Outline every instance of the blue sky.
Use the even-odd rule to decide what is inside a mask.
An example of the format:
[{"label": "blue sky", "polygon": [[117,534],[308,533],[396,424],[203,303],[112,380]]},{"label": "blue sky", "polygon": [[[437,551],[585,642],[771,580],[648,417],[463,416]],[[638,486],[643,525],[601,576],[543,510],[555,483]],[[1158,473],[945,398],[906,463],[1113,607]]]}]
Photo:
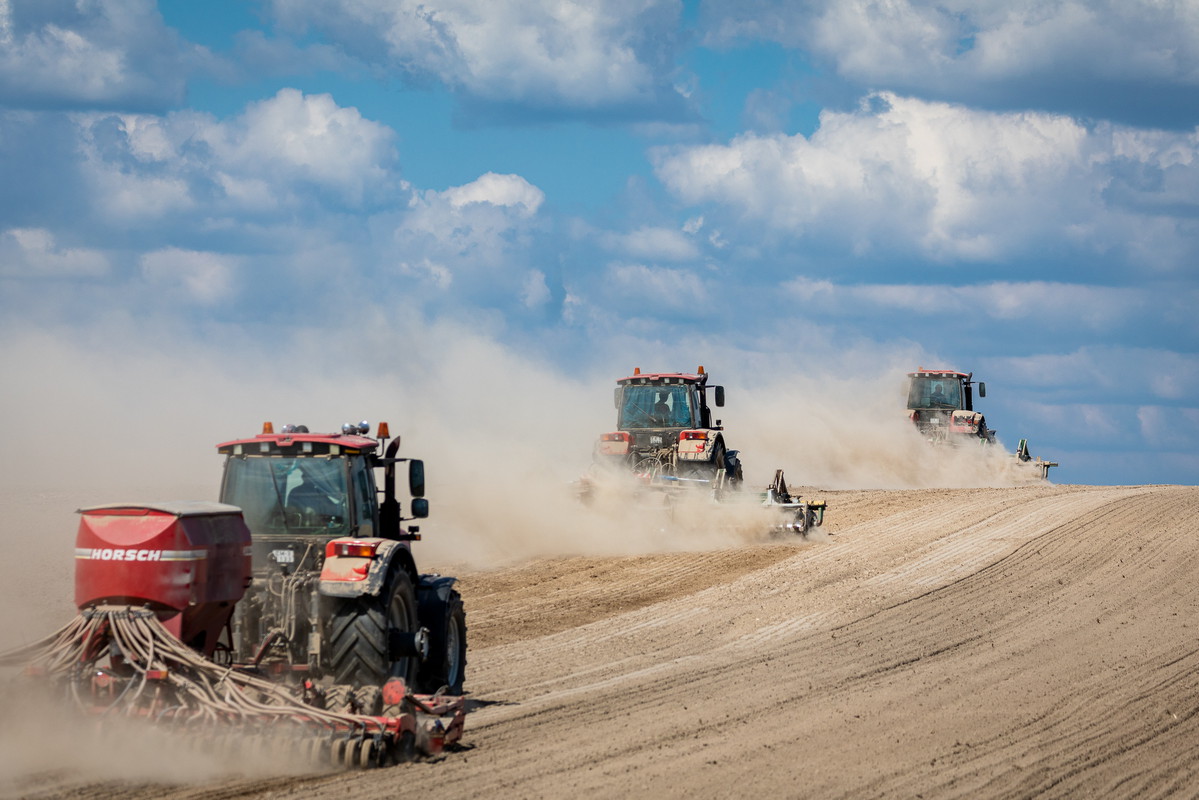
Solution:
[{"label": "blue sky", "polygon": [[[609,386],[633,366],[678,371],[704,362],[730,389],[729,424],[749,408],[773,408],[787,434],[748,434],[741,445],[750,464],[755,444],[815,483],[863,421],[902,425],[902,374],[922,364],[972,371],[989,385],[983,410],[1008,447],[1028,436],[1034,453],[1062,462],[1055,479],[1071,483],[1199,483],[1199,6],[1192,0],[673,2],[666,0],[282,0],[205,2],[132,0],[0,0],[0,363],[8,377],[0,405],[10,426],[48,414],[83,420],[94,429],[150,418],[169,425],[182,412],[214,442],[279,413],[318,413],[387,416],[389,400],[414,428],[456,429],[450,414],[475,409],[459,441],[537,423],[530,401],[576,405],[569,443],[546,458],[588,453],[588,436],[610,425]],[[352,399],[330,387],[360,386]]]}]

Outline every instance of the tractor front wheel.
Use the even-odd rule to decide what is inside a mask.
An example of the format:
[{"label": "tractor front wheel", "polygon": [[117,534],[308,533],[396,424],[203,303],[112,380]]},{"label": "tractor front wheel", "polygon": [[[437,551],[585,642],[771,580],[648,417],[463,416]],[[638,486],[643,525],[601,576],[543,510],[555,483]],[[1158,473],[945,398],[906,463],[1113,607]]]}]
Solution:
[{"label": "tractor front wheel", "polygon": [[425,692],[434,693],[444,688],[446,693],[459,696],[463,690],[466,662],[466,623],[464,605],[458,591],[450,591],[448,600],[444,606],[444,616],[428,622],[430,633],[430,653],[419,675],[419,683]]}]

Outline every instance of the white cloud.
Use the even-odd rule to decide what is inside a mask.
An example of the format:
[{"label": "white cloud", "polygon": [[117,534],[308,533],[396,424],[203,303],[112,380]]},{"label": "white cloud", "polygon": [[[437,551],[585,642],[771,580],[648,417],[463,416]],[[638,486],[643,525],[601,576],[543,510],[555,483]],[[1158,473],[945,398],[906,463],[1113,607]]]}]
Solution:
[{"label": "white cloud", "polygon": [[140,260],[142,274],[150,283],[181,288],[194,302],[204,305],[211,305],[232,295],[234,274],[237,266],[237,259],[216,253],[167,248],[144,254]]},{"label": "white cloud", "polygon": [[687,230],[681,231],[667,228],[643,226],[626,233],[609,233],[602,238],[608,248],[633,258],[651,260],[683,261],[696,259],[701,253],[694,241],[687,234]]},{"label": "white cloud", "polygon": [[1002,282],[962,286],[940,285],[863,285],[834,287],[831,283],[799,278],[786,284],[788,289],[809,300],[819,291],[832,299],[834,295],[839,307],[857,304],[942,316],[950,314],[983,315],[1002,321],[1052,321],[1056,324],[1108,329],[1119,322],[1135,320],[1151,312],[1158,312],[1166,297],[1145,289],[1106,287],[1036,281],[1022,283]]},{"label": "white cloud", "polygon": [[810,50],[844,76],[870,87],[903,87],[911,90],[980,95],[1003,83],[1042,89],[1059,85],[1156,83],[1199,87],[1199,9],[1189,0],[837,0],[782,4],[749,1],[735,4],[708,2],[704,6],[709,44],[724,45],[741,39],[762,39]]},{"label": "white cloud", "polygon": [[394,132],[385,125],[364,119],[356,108],[339,107],[329,94],[305,95],[294,89],[282,89],[273,98],[251,104],[241,116],[229,123],[207,127],[203,134],[222,170],[287,183],[302,181],[336,191],[351,205],[360,205],[373,190],[384,187],[388,183],[395,165]]},{"label": "white cloud", "polygon": [[183,43],[165,26],[153,0],[122,0],[118,2],[71,2],[67,0],[4,0],[0,5],[0,104],[11,106],[94,108],[98,107],[175,105],[183,100],[188,64],[204,59],[204,50]]},{"label": "white cloud", "polygon": [[1165,449],[1184,449],[1192,451],[1199,446],[1199,408],[1183,408],[1148,405],[1137,408],[1137,417],[1140,424],[1140,432],[1145,441],[1151,445]]},{"label": "white cloud", "polygon": [[[1076,438],[1086,442],[1105,441],[1116,442],[1126,437],[1130,428],[1125,419],[1127,410],[1119,406],[1088,403],[1047,404],[1043,403],[1028,403],[1025,408],[1027,417],[1038,421],[1042,427],[1059,432],[1056,438]],[[1032,455],[1037,456],[1036,443],[1030,443],[1033,447]],[[1026,392],[1029,387],[1023,387]]]},{"label": "white cloud", "polygon": [[637,306],[666,308],[676,310],[690,310],[706,313],[709,294],[702,279],[689,270],[655,267],[639,264],[612,264],[606,270],[606,283],[616,295],[635,302]]},{"label": "white cloud", "polygon": [[543,306],[549,301],[551,294],[547,284],[545,274],[539,270],[530,270],[525,277],[521,299],[526,308],[535,308]]},{"label": "white cloud", "polygon": [[1119,402],[1121,398],[1135,398],[1165,401],[1199,398],[1199,356],[1161,349],[1109,346],[1088,346],[1066,353],[1047,353],[1029,356],[993,359],[992,363],[1007,374],[1012,382],[1030,386],[1055,387],[1076,394],[1094,393],[1106,395],[1112,402]]},{"label": "white cloud", "polygon": [[806,303],[817,300],[823,304],[834,300],[837,295],[846,290],[826,280],[819,280],[801,276],[785,283],[783,289],[793,294]]},{"label": "white cloud", "polygon": [[674,93],[669,80],[674,63],[670,55],[682,6],[675,0],[602,0],[586,3],[551,0],[494,0],[486,3],[456,0],[272,0],[273,13],[282,26],[298,32],[316,27],[355,56],[399,70],[433,76],[451,87],[495,102],[515,102],[545,107],[601,108],[615,104],[648,104],[665,91]]},{"label": "white cloud", "polygon": [[397,264],[397,268],[400,274],[417,278],[440,290],[444,290],[450,287],[453,282],[453,273],[443,265],[424,257],[416,262],[402,261]]},{"label": "white cloud", "polygon": [[0,275],[11,277],[63,278],[102,277],[109,273],[108,259],[99,251],[83,248],[64,248],[59,246],[51,232],[41,228],[12,228],[0,233]]},{"label": "white cloud", "polygon": [[1030,253],[1050,242],[1086,253],[1136,253],[1162,268],[1178,268],[1196,249],[1189,216],[1199,184],[1199,133],[1175,134],[1102,125],[1091,130],[1064,116],[1041,113],[993,113],[883,93],[869,96],[856,113],[822,112],[819,129],[810,137],[741,135],[727,144],[664,149],[653,154],[657,175],[672,192],[690,204],[714,203],[731,209],[738,217],[790,235],[804,235],[835,242],[851,253],[900,252],[940,260],[1002,260]]},{"label": "white cloud", "polygon": [[411,274],[423,273],[432,278],[432,283],[444,289],[454,284],[458,300],[505,297],[527,306],[540,302],[541,290],[530,277],[526,262],[532,242],[532,232],[540,225],[536,214],[544,199],[543,192],[517,175],[498,175],[489,173],[470,183],[440,191],[431,190],[414,195],[394,231],[395,251],[402,254],[401,271]]},{"label": "white cloud", "polygon": [[520,215],[527,217],[534,215],[544,201],[544,193],[520,176],[511,174],[501,175],[489,172],[468,184],[448,189],[443,193],[444,198],[456,209],[472,204],[486,204],[510,208]]},{"label": "white cloud", "polygon": [[96,207],[105,215],[131,222],[147,222],[173,212],[199,210],[214,215],[241,213],[268,214],[316,205],[343,204],[357,209],[373,203],[396,204],[408,187],[398,178],[394,131],[385,125],[363,118],[356,109],[339,107],[329,95],[305,95],[294,89],[282,89],[273,97],[249,105],[241,115],[223,121],[197,112],[174,112],[163,116],[97,113],[76,115],[85,175],[92,185]]}]

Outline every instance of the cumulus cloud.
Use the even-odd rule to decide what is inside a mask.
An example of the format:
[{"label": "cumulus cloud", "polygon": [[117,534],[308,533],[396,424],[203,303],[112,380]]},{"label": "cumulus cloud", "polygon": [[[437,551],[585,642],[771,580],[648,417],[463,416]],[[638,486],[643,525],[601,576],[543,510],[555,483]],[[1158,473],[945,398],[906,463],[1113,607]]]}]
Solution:
[{"label": "cumulus cloud", "polygon": [[544,200],[544,193],[518,175],[500,175],[488,172],[469,184],[448,189],[442,195],[453,208],[458,209],[471,204],[483,204],[510,209],[519,216],[529,217],[535,214]]},{"label": "cumulus cloud", "polygon": [[[350,295],[363,279],[374,281],[381,293],[458,307],[500,306],[522,313],[546,309],[558,279],[551,267],[532,256],[546,194],[519,175],[488,172],[463,185],[415,193],[400,176],[395,131],[325,96],[284,89],[228,118],[183,110],[162,115],[97,113],[73,114],[61,148],[73,150],[76,171],[60,190],[81,199],[74,240],[105,242],[138,269],[121,291],[155,293],[156,300],[193,308],[247,300],[254,291],[270,288],[271,303],[301,302],[318,288],[323,297]],[[107,268],[98,250],[56,245],[52,227],[10,224],[7,234],[1,229],[5,276],[23,278],[68,271],[82,275]],[[254,270],[239,268],[244,259],[253,259]],[[131,236],[138,244],[126,251]]]},{"label": "cumulus cloud", "polygon": [[[708,0],[702,8],[707,41],[716,47],[747,40],[767,40],[810,51],[844,77],[870,89],[886,88],[986,105],[1051,108],[1117,119],[1130,112],[1195,124],[1199,116],[1194,107],[1199,94],[1199,13],[1189,0],[853,0],[819,0],[807,3],[779,3],[757,0],[732,4]],[[1152,106],[1188,98],[1190,108],[1154,110]],[[1142,96],[1153,85],[1158,101]]]},{"label": "cumulus cloud", "polygon": [[683,201],[694,204],[715,203],[731,210],[741,222],[757,223],[777,232],[832,242],[843,251],[861,256],[886,251],[939,260],[994,261],[1029,254],[1049,244],[1088,254],[1153,255],[1156,262],[1178,266],[1194,253],[1193,216],[1199,204],[1185,194],[1199,188],[1199,133],[1175,134],[1102,125],[1089,128],[1065,116],[1027,112],[994,113],[885,93],[870,95],[855,113],[822,112],[819,128],[811,137],[745,134],[725,144],[663,148],[653,154],[657,176]]},{"label": "cumulus cloud", "polygon": [[0,233],[0,275],[9,277],[50,278],[96,278],[106,276],[110,269],[108,260],[104,254],[96,250],[84,248],[65,248],[59,245],[51,232],[42,228],[13,228]]},{"label": "cumulus cloud", "polygon": [[442,191],[430,190],[414,195],[407,209],[394,230],[396,265],[401,274],[422,275],[432,284],[443,289],[453,286],[458,299],[493,300],[499,297],[519,301],[524,307],[535,307],[548,299],[544,272],[538,271],[540,278],[530,273],[526,262],[539,222],[537,212],[544,200],[544,193],[520,176],[487,173],[474,181]]},{"label": "cumulus cloud", "polygon": [[202,49],[182,42],[164,23],[153,0],[123,0],[119,2],[76,2],[72,0],[5,0],[0,3],[0,103],[11,107],[95,109],[162,109],[183,102],[187,75],[206,55]]},{"label": "cumulus cloud", "polygon": [[295,89],[283,89],[270,99],[250,105],[242,116],[230,124],[213,127],[205,140],[221,163],[241,174],[256,174],[275,182],[304,182],[337,192],[351,205],[361,205],[371,189],[386,185],[395,165],[394,132],[385,125],[364,119],[357,109],[338,106],[330,94],[306,95]]},{"label": "cumulus cloud", "polygon": [[271,11],[283,28],[301,33],[314,29],[378,69],[437,80],[457,91],[495,103],[510,103],[564,112],[639,107],[643,114],[663,114],[659,102],[681,99],[671,86],[680,9],[676,0],[604,0],[590,3],[558,2],[551,0],[499,0],[482,4],[468,0],[272,0]]},{"label": "cumulus cloud", "polygon": [[373,204],[398,202],[405,187],[398,177],[394,132],[386,126],[363,118],[356,109],[338,106],[330,95],[305,95],[295,89],[282,89],[273,97],[250,104],[241,115],[225,120],[197,112],[173,112],[162,116],[89,114],[77,117],[86,178],[92,186],[97,208],[109,216],[141,224],[171,213],[202,207],[202,212],[216,216],[234,213],[273,214],[318,206],[361,208]]}]

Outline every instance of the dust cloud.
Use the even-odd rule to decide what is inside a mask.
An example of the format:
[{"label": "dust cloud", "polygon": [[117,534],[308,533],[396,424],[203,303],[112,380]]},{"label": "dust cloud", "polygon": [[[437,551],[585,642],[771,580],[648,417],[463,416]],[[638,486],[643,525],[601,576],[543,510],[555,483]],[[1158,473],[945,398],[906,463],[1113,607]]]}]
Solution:
[{"label": "dust cloud", "polygon": [[73,787],[97,782],[144,783],[177,785],[232,778],[257,779],[315,773],[319,769],[301,756],[293,742],[216,729],[199,734],[146,725],[144,721],[119,718],[76,718],[66,702],[29,679],[8,679],[0,689],[0,700],[5,706],[5,724],[0,727],[0,797],[69,795]]},{"label": "dust cloud", "polygon": [[[1001,447],[929,447],[906,418],[904,374],[927,355],[904,343],[886,349],[807,342],[808,358],[785,360],[708,342],[702,355],[631,339],[612,344],[598,366],[571,371],[496,343],[485,330],[403,316],[405,323],[377,316],[338,336],[312,328],[292,331],[286,345],[254,344],[242,329],[212,333],[204,344],[167,330],[151,336],[119,327],[81,337],[27,332],[8,344],[4,365],[12,379],[2,399],[15,458],[0,462],[7,512],[0,521],[0,545],[19,546],[29,560],[0,566],[3,599],[60,613],[76,523],[70,511],[92,502],[216,498],[222,468],[215,444],[258,432],[263,421],[305,423],[315,430],[336,429],[344,422],[386,420],[404,442],[399,454],[425,459],[432,514],[421,526],[425,540],[415,545],[419,563],[484,565],[538,556],[633,553],[735,545],[744,538],[736,503],[715,508],[701,496],[674,503],[666,517],[653,497],[580,506],[575,482],[589,471],[595,438],[614,425],[612,386],[636,364],[648,371],[692,371],[701,362],[727,391],[727,406],[719,411],[729,448],[741,451],[749,507],[779,468],[807,497],[821,489],[1009,486],[1011,456]],[[16,625],[27,635],[32,620],[0,623],[0,646]],[[58,585],[34,586],[33,574],[64,576]]]},{"label": "dust cloud", "polygon": [[1015,459],[1001,442],[992,447],[973,442],[956,445],[931,446],[908,420],[906,373],[917,366],[913,364],[897,366],[868,377],[855,378],[807,373],[784,381],[760,384],[738,401],[736,442],[744,442],[744,458],[755,461],[755,475],[761,467],[784,468],[789,484],[834,489],[900,489],[998,487],[1027,482],[1029,473],[1015,469]]},{"label": "dust cloud", "polygon": [[[710,343],[703,355],[628,338],[608,343],[592,367],[568,370],[496,343],[485,330],[406,315],[375,315],[344,332],[300,328],[260,339],[242,328],[207,330],[203,341],[171,329],[136,330],[127,324],[84,331],[8,332],[0,355],[6,378],[0,406],[6,424],[7,458],[0,460],[0,545],[8,556],[0,562],[0,651],[40,638],[73,617],[73,546],[79,507],[98,503],[217,498],[221,469],[216,443],[256,433],[267,420],[335,431],[345,422],[385,420],[404,441],[399,454],[426,460],[431,514],[414,549],[422,571],[485,568],[539,557],[630,554],[732,547],[763,540],[777,517],[761,507],[759,494],[780,467],[792,488],[815,500],[821,489],[992,486],[1008,482],[1002,449],[929,448],[913,430],[903,409],[903,375],[921,356],[906,344],[877,353],[827,348],[819,362],[839,365],[840,370],[782,366],[765,355]],[[701,362],[727,390],[728,406],[720,411],[729,448],[741,450],[746,488],[739,498],[717,504],[703,491],[673,498],[623,485],[604,485],[590,506],[578,502],[578,479],[589,472],[595,438],[615,424],[611,387],[637,364],[647,371],[691,371]],[[119,748],[89,740],[70,747],[45,722],[45,707],[35,706],[18,719],[7,712],[0,787],[31,770],[62,768],[64,751],[74,766],[96,776],[156,780],[155,762],[168,763],[171,780],[201,779],[226,765],[175,758],[118,757]]]}]

